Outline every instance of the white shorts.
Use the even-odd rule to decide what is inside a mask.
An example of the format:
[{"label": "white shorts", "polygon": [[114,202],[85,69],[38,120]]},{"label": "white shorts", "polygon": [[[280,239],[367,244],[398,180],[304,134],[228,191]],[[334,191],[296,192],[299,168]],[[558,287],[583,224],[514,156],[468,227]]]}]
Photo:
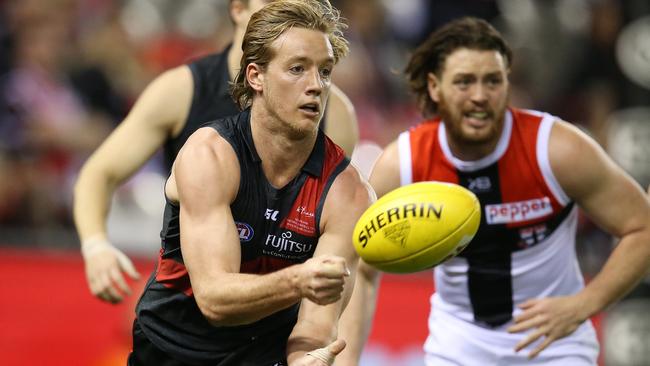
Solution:
[{"label": "white shorts", "polygon": [[517,343],[524,339],[526,334],[510,334],[506,330],[512,323],[493,329],[485,328],[463,320],[439,310],[432,310],[429,319],[429,335],[424,345],[425,357],[425,365],[430,366],[468,366],[511,365],[592,366],[597,365],[599,347],[594,328],[590,321],[584,323],[575,332],[568,336],[552,343],[533,360],[529,360],[526,356],[542,341],[540,340],[515,354],[514,349]]}]

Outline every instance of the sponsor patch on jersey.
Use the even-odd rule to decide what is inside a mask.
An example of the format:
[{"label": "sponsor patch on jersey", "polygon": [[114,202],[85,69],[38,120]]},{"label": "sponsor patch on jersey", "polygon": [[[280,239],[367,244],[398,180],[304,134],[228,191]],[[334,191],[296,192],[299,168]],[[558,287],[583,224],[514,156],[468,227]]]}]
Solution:
[{"label": "sponsor patch on jersey", "polygon": [[502,224],[522,222],[544,217],[553,214],[553,209],[549,197],[543,197],[543,198],[524,201],[512,202],[499,204],[485,205],[485,212],[486,222],[489,224]]},{"label": "sponsor patch on jersey", "polygon": [[542,242],[547,236],[548,229],[546,224],[542,223],[543,224],[523,228],[519,230],[520,240],[517,244],[519,248],[524,249],[534,246]]},{"label": "sponsor patch on jersey", "polygon": [[492,185],[489,176],[481,176],[474,178],[469,178],[468,189],[475,193],[482,193],[491,191]]},{"label": "sponsor patch on jersey", "polygon": [[268,234],[264,245],[263,254],[290,260],[302,259],[311,255],[314,249],[314,245],[300,242],[293,238],[293,233],[290,231],[286,231],[278,235]]},{"label": "sponsor patch on jersey", "polygon": [[246,242],[250,241],[253,238],[254,234],[254,230],[249,224],[241,222],[236,222],[236,226],[239,234],[239,238],[241,242]]}]

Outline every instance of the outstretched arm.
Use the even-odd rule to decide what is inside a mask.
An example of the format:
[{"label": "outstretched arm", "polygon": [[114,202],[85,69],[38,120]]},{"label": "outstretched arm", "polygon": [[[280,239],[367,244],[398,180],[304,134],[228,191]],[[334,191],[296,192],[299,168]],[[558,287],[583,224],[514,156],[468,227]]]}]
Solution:
[{"label": "outstretched arm", "polygon": [[[363,212],[370,204],[374,197],[368,185],[362,181],[360,175],[355,168],[350,166],[337,177],[331,188],[325,201],[321,223],[321,233],[314,258],[330,255],[342,257],[348,265],[348,270],[353,274],[346,280],[345,289],[340,299],[328,306],[320,306],[309,299],[304,299],[301,304],[298,320],[289,338],[287,346],[287,359],[290,365],[316,365],[331,364],[334,355],[329,351],[322,352],[332,357],[318,360],[311,356],[304,354],[326,346],[337,339],[339,317],[348,302],[352,292],[358,257],[351,242],[354,225]],[[340,352],[340,341],[330,348]]]},{"label": "outstretched arm", "polygon": [[108,242],[106,230],[106,221],[110,207],[110,200],[116,188],[135,173],[158,149],[168,137],[179,132],[182,127],[189,108],[192,95],[193,83],[189,68],[183,66],[164,73],[150,84],[140,97],[126,118],[92,155],[82,168],[75,186],[74,199],[74,217],[77,230],[82,243],[82,252],[85,262],[87,281],[92,293],[102,300],[116,303],[121,301],[124,294],[128,295],[131,291],[122,274],[123,270],[133,278],[137,278],[138,274],[128,258]]},{"label": "outstretched arm", "polygon": [[347,96],[336,86],[332,85],[330,89],[330,93],[326,111],[325,132],[331,139],[345,151],[346,156],[350,157],[358,141],[359,137],[358,124],[356,114],[353,105]]},{"label": "outstretched arm", "polygon": [[[350,303],[343,314],[340,321],[341,333],[341,338],[346,339],[348,345],[338,358],[336,366],[350,366],[357,365],[370,332],[375,310],[380,278],[380,271],[360,260],[357,273],[357,279]],[[400,180],[399,160],[397,144],[394,142],[387,146],[378,159],[371,173],[370,182],[378,198],[382,196],[401,185]]]},{"label": "outstretched arm", "polygon": [[532,299],[519,306],[524,310],[515,320],[515,325],[508,330],[514,333],[534,328],[532,333],[516,346],[517,352],[543,336],[543,342],[529,356],[534,357],[554,341],[570,334],[583,322],[620,299],[635,287],[648,271],[650,264],[650,202],[639,185],[611,160],[595,142],[576,128],[564,122],[558,122],[553,127],[548,151],[552,170],[558,181],[568,196],[575,200],[590,218],[601,227],[620,239],[618,244],[601,270],[582,291],[572,296],[540,299]]}]

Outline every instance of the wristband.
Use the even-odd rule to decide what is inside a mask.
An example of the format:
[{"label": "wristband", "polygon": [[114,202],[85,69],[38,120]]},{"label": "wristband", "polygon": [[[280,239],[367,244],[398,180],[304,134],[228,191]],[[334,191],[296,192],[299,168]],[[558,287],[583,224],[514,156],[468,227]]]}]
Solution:
[{"label": "wristband", "polygon": [[81,246],[81,250],[82,256],[86,259],[101,250],[108,249],[113,249],[113,247],[109,241],[101,236],[97,235],[83,241]]},{"label": "wristband", "polygon": [[335,355],[330,352],[327,347],[323,347],[325,348],[320,348],[306,353],[306,355],[313,357],[322,361],[326,364],[328,365],[332,365],[335,359]]}]

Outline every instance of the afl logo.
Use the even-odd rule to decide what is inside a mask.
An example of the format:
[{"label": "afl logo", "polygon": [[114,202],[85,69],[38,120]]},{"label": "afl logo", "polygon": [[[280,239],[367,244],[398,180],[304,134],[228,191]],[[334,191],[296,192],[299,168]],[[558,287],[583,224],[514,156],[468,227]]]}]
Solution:
[{"label": "afl logo", "polygon": [[241,242],[247,242],[251,240],[254,234],[254,230],[253,229],[249,224],[241,222],[236,222],[236,226],[239,234],[239,238]]}]

